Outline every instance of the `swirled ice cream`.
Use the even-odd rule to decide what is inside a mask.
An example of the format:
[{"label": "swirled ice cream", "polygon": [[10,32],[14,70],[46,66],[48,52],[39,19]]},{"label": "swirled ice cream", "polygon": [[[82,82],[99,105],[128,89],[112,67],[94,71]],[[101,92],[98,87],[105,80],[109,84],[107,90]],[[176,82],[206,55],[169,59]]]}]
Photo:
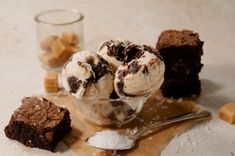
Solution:
[{"label": "swirled ice cream", "polygon": [[165,68],[164,63],[162,59],[157,50],[151,47],[146,45],[140,46],[136,45],[135,50],[135,55],[138,57],[133,58],[130,62],[120,65],[117,70],[115,75],[114,84],[116,93],[121,97],[135,97],[142,96],[146,94],[150,93],[159,89],[164,79],[164,72]]},{"label": "swirled ice cream", "polygon": [[139,53],[135,53],[136,49],[136,45],[133,43],[129,41],[120,39],[115,39],[113,40],[109,40],[101,44],[102,45],[98,48],[97,53],[105,59],[112,67],[114,71],[115,72],[119,66],[123,64],[128,62],[134,58],[139,57],[135,55]]},{"label": "swirled ice cream", "polygon": [[64,88],[78,99],[89,98],[105,98],[103,99],[109,98],[113,90],[113,73],[108,63],[101,57],[95,53],[93,52],[87,51],[83,51],[73,55],[64,66],[62,72],[62,79]]}]

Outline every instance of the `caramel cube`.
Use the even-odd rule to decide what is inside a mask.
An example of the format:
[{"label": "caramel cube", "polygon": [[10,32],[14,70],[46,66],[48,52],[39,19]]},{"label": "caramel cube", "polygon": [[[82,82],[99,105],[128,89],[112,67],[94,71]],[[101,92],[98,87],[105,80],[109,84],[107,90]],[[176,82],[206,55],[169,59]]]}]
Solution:
[{"label": "caramel cube", "polygon": [[60,38],[56,39],[51,45],[51,50],[55,57],[58,58],[63,52],[64,54],[65,49],[66,51],[66,46],[65,45]]},{"label": "caramel cube", "polygon": [[67,45],[67,47],[66,45],[67,49],[73,53],[75,53],[81,51],[81,48],[77,46],[73,46]]},{"label": "caramel cube", "polygon": [[54,35],[51,35],[49,36],[42,41],[41,41],[40,45],[42,50],[47,51],[45,52],[50,52],[51,50],[51,45],[58,37]]},{"label": "caramel cube", "polygon": [[79,43],[79,37],[76,33],[69,31],[65,31],[67,32],[63,32],[62,37],[63,42],[65,42],[67,44],[71,45],[75,45]]},{"label": "caramel cube", "polygon": [[45,65],[50,68],[56,68],[62,66],[63,64],[60,60],[55,57],[53,53],[46,53],[48,52],[44,53],[39,56],[39,60]]},{"label": "caramel cube", "polygon": [[219,118],[220,118],[225,121],[231,124],[234,124],[235,122],[235,103],[228,103],[226,104],[219,109]]},{"label": "caramel cube", "polygon": [[51,46],[52,52],[53,53],[55,58],[63,64],[71,57],[72,54],[73,56],[75,49],[76,51],[75,47],[67,45],[64,44],[61,39],[57,39],[57,40],[53,42]]},{"label": "caramel cube", "polygon": [[53,72],[50,72],[46,73],[44,80],[44,88],[47,93],[56,92],[57,92],[58,88],[58,74]]}]

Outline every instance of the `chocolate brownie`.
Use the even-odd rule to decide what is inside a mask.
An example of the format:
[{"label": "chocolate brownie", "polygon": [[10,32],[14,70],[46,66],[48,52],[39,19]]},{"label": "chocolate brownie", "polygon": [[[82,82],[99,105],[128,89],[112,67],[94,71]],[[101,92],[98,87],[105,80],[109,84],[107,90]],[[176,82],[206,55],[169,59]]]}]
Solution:
[{"label": "chocolate brownie", "polygon": [[22,105],[17,109],[11,117],[9,124],[5,127],[5,133],[8,138],[15,140],[17,140],[25,145],[29,147],[35,147],[48,150],[53,152],[54,149],[57,144],[62,138],[62,137],[71,130],[70,122],[71,123],[69,112],[67,109],[57,106],[44,98],[34,97],[25,97],[22,101]]},{"label": "chocolate brownie", "polygon": [[204,42],[199,39],[199,34],[194,32],[190,30],[184,30],[180,31],[174,30],[167,30],[163,31],[159,37],[156,47],[164,59],[165,67],[164,81],[162,87],[161,87],[163,95],[167,97],[182,97],[194,95],[199,95],[201,90],[201,84],[198,76],[200,72],[203,65],[201,63],[201,56],[203,55],[203,51],[202,47]]}]

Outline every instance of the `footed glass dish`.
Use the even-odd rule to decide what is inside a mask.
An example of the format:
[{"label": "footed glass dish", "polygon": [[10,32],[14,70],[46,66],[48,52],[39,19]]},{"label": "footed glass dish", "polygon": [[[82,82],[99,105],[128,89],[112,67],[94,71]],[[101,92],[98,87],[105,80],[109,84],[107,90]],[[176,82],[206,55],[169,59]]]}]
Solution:
[{"label": "footed glass dish", "polygon": [[103,126],[117,126],[119,127],[131,121],[136,118],[137,114],[142,110],[144,104],[150,96],[151,94],[149,93],[139,97],[129,97],[113,99],[96,99],[98,98],[85,99],[79,100],[81,99],[77,99],[77,105],[78,111],[82,114],[84,119],[98,125]]}]

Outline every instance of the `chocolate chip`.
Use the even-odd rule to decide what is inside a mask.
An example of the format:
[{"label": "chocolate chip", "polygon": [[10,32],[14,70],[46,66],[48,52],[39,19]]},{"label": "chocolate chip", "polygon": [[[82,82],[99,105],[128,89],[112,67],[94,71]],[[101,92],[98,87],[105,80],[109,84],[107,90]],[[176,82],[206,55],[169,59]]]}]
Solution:
[{"label": "chocolate chip", "polygon": [[142,72],[143,74],[147,76],[149,73],[148,69],[146,65],[144,65]]},{"label": "chocolate chip", "polygon": [[108,61],[105,61],[102,57],[98,55],[100,61],[96,64],[95,63],[94,58],[90,57],[89,59],[88,57],[87,63],[89,63],[91,67],[93,72],[95,72],[93,73],[95,74],[91,73],[91,77],[87,79],[86,80],[83,85],[85,89],[89,84],[94,83],[98,81],[100,79],[105,75],[108,73],[112,73],[112,71],[109,66],[107,62]]},{"label": "chocolate chip", "polygon": [[119,43],[117,44],[115,46],[115,44],[111,46],[110,47],[107,54],[110,56],[114,56],[117,60],[122,61],[125,59],[125,45],[123,43]]},{"label": "chocolate chip", "polygon": [[118,90],[122,93],[123,93],[124,82],[122,81],[121,81],[117,83]]},{"label": "chocolate chip", "polygon": [[83,84],[83,87],[86,88],[87,88],[88,85],[94,82],[97,82],[95,80],[95,76],[94,78],[93,74],[91,74],[91,77],[85,80]]},{"label": "chocolate chip", "polygon": [[70,92],[75,93],[76,93],[80,86],[82,82],[81,80],[77,80],[79,79],[73,76],[69,77],[68,76],[67,82],[68,80],[68,84],[70,88]]},{"label": "chocolate chip", "polygon": [[96,65],[95,64],[95,61],[93,57],[89,57],[88,59],[87,57],[87,63],[91,65],[92,66]]},{"label": "chocolate chip", "polygon": [[134,59],[141,57],[143,55],[143,51],[140,46],[135,44],[133,44],[129,45],[126,49],[126,53],[125,51],[126,57],[126,59],[124,61],[127,63]]},{"label": "chocolate chip", "polygon": [[163,59],[159,52],[158,51],[158,50],[152,47],[147,45],[143,45],[144,50],[154,54],[156,56],[161,60],[163,61]]},{"label": "chocolate chip", "polygon": [[140,67],[138,64],[139,63],[135,60],[136,61],[131,62],[131,64],[129,64],[128,68],[128,72],[129,74],[133,74],[137,73]]},{"label": "chocolate chip", "polygon": [[128,74],[128,70],[118,70],[118,78],[119,80],[123,80],[126,75]]},{"label": "chocolate chip", "polygon": [[107,62],[108,61],[105,61],[102,57],[98,55],[98,56],[100,60],[97,65],[93,64],[93,65],[91,64],[92,69],[95,74],[95,79],[94,81],[96,82],[105,75],[110,72],[110,73],[112,72]]}]

